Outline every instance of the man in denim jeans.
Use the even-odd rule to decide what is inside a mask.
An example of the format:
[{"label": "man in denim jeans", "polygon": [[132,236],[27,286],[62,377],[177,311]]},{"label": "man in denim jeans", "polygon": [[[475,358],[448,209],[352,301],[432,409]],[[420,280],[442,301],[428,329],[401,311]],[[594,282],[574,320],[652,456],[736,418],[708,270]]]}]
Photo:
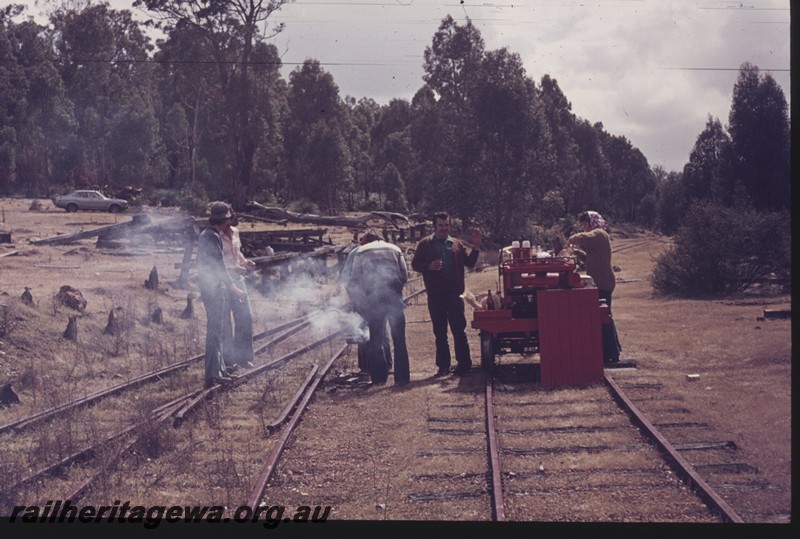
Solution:
[{"label": "man in denim jeans", "polygon": [[454,372],[457,376],[468,373],[472,365],[466,333],[466,319],[462,295],[465,289],[465,267],[474,267],[478,259],[482,236],[480,230],[473,229],[473,247],[470,253],[466,252],[467,247],[463,242],[450,236],[450,216],[445,212],[436,212],[433,219],[434,234],[423,239],[418,243],[412,263],[412,268],[423,275],[428,301],[428,309],[431,317],[435,338],[437,371],[435,377],[447,375],[450,371],[451,358],[447,332],[448,324],[453,335],[457,366]]},{"label": "man in denim jeans", "polygon": [[207,318],[205,356],[205,386],[208,388],[228,378],[228,374],[223,356],[222,345],[224,334],[224,316],[230,316],[228,301],[244,301],[247,297],[246,293],[238,288],[225,267],[221,235],[226,223],[232,216],[230,206],[218,200],[210,205],[209,226],[202,231],[198,239],[197,254],[198,285],[205,308]]},{"label": "man in denim jeans", "polygon": [[402,295],[403,288],[408,279],[407,267],[401,250],[396,246],[380,239],[377,231],[369,230],[364,234],[364,244],[359,246],[352,259],[346,286],[356,311],[365,318],[369,326],[370,338],[366,348],[367,362],[372,383],[376,385],[385,384],[388,378],[388,367],[384,351],[386,324],[388,319],[394,351],[394,385],[403,386],[409,383],[410,377],[409,362],[405,334],[405,319]]}]

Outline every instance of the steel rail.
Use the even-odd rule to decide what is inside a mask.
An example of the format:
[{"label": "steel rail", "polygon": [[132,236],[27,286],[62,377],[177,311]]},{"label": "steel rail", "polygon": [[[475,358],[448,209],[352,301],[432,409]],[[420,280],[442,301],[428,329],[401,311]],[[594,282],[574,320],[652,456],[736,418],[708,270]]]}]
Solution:
[{"label": "steel rail", "polygon": [[152,410],[149,418],[142,420],[91,445],[74,452],[55,463],[45,467],[17,481],[11,485],[2,488],[2,492],[11,492],[47,474],[49,474],[95,452],[101,446],[109,443],[130,434],[145,424],[150,424],[154,418],[159,418],[164,410],[174,411],[182,402],[200,391],[199,389],[193,392],[176,398]]},{"label": "steel rail", "polygon": [[[103,398],[157,379],[164,375],[186,367],[193,362],[204,358],[204,354],[200,354],[154,371],[140,375],[130,380],[80,398],[19,419],[0,426],[0,434],[11,429],[18,431],[80,406],[90,404]],[[297,319],[280,325],[258,334],[253,339],[260,339],[292,326],[308,324],[309,315]],[[258,349],[259,352],[289,336],[285,334],[264,345]]]},{"label": "steel rail", "polygon": [[488,450],[491,479],[492,517],[494,521],[505,521],[504,504],[500,459],[500,452],[494,415],[493,398],[493,380],[491,376],[486,376],[485,402],[486,412],[486,423]]},{"label": "steel rail", "polygon": [[426,292],[427,288],[424,288],[411,294],[410,295],[403,298],[403,301],[406,305],[412,299],[420,295],[425,292]]},{"label": "steel rail", "polygon": [[[83,498],[90,485],[93,483],[115,463],[122,455],[133,447],[140,441],[143,433],[140,431],[115,452],[114,456],[105,462],[102,467],[86,479],[73,488],[65,495],[61,499],[70,501],[73,503]],[[175,399],[166,405],[161,407],[161,410],[148,420],[148,425],[158,425],[166,421],[171,415],[181,404],[181,400],[186,398],[190,395],[186,395],[180,398]]]},{"label": "steel rail", "polygon": [[263,498],[268,483],[282,454],[290,436],[293,432],[317,388],[333,364],[344,352],[351,345],[345,344],[331,358],[321,371],[317,374],[315,379],[306,392],[304,398],[298,405],[289,422],[283,432],[277,444],[272,449],[264,466],[254,489],[248,499],[248,506],[252,508],[256,508]]},{"label": "steel rail", "polygon": [[276,429],[285,422],[292,410],[294,409],[304,393],[311,383],[319,367],[315,362],[312,367],[308,375],[294,395],[287,406],[283,410],[279,417],[267,425],[267,430],[272,430]]},{"label": "steel rail", "polygon": [[726,521],[733,523],[744,523],[742,519],[724,499],[714,491],[712,487],[694,470],[690,463],[683,458],[674,447],[658,430],[636,407],[611,377],[608,374],[604,375],[605,382],[610,389],[614,398],[626,411],[632,419],[659,448],[666,457],[678,475],[686,482],[690,484],[693,488],[708,505],[720,513]]},{"label": "steel rail", "polygon": [[646,239],[636,242],[633,239],[630,244],[622,245],[615,249],[612,249],[612,254],[617,253],[624,250],[636,247],[650,243],[657,240],[654,238],[649,238],[651,239]]},{"label": "steel rail", "polygon": [[218,391],[222,391],[228,388],[232,388],[244,382],[254,376],[265,371],[270,370],[283,363],[295,357],[327,342],[335,338],[343,332],[341,330],[332,333],[300,348],[263,365],[251,369],[243,373],[231,381],[205,389],[193,399],[181,407],[174,415],[174,426],[179,426],[184,420],[186,415],[195,408],[198,404]]},{"label": "steel rail", "polygon": [[287,330],[273,339],[254,350],[254,356],[269,348],[283,341],[289,337],[301,331],[310,325],[310,321],[306,320]]}]

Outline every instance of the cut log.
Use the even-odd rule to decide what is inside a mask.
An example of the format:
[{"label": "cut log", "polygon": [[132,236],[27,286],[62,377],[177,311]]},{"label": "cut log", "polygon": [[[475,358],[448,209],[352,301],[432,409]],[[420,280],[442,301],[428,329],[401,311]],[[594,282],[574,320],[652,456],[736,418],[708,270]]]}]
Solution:
[{"label": "cut log", "polygon": [[87,302],[83,297],[80,291],[68,285],[64,285],[60,289],[56,296],[59,301],[66,306],[79,311],[83,311],[87,307]]},{"label": "cut log", "polygon": [[791,318],[791,309],[764,309],[763,313],[764,319],[784,319]]},{"label": "cut log", "polygon": [[102,236],[107,239],[123,236],[131,231],[141,227],[149,222],[149,218],[145,215],[137,215],[130,221],[104,226],[93,229],[71,234],[66,234],[30,241],[34,245],[53,245],[71,243],[83,239]]},{"label": "cut log", "polygon": [[246,219],[255,221],[271,223],[278,224],[285,226],[287,225],[288,221],[287,219],[277,219],[279,220],[256,216],[251,214],[243,213],[237,213],[238,217]]}]

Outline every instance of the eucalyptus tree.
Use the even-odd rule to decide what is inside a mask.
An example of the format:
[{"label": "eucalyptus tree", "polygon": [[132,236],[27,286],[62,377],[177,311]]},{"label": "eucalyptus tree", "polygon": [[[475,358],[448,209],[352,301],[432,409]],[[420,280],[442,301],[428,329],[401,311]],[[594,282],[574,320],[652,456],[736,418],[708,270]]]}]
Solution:
[{"label": "eucalyptus tree", "polygon": [[198,176],[198,164],[204,157],[200,152],[201,143],[205,137],[213,139],[213,144],[225,143],[225,134],[215,134],[220,130],[212,119],[212,110],[218,106],[222,93],[214,60],[214,53],[207,40],[202,39],[202,31],[191,25],[179,24],[171,31],[154,56],[157,77],[164,109],[166,113],[162,119],[162,131],[169,164],[169,173],[164,187],[177,188],[188,182],[200,182],[210,189],[213,181],[209,175]]},{"label": "eucalyptus tree", "polygon": [[516,231],[523,230],[534,212],[539,210],[539,201],[543,195],[544,171],[548,169],[547,163],[553,160],[550,127],[535,84],[526,74],[519,56],[504,48],[485,53],[482,63],[481,78],[475,85],[470,107],[474,112],[476,136],[475,152],[479,157],[475,162],[474,186],[471,190],[476,217],[487,226],[489,234],[495,241],[508,242]]},{"label": "eucalyptus tree", "polygon": [[730,151],[731,140],[718,119],[709,115],[704,129],[698,137],[690,153],[689,162],[684,166],[682,175],[687,203],[698,201],[711,200],[723,201],[728,200],[732,192],[727,186],[723,175],[725,167],[724,162]]},{"label": "eucalyptus tree", "polygon": [[30,19],[17,23],[13,19],[22,17],[25,12],[24,5],[10,5],[0,10],[0,193],[22,193],[32,196],[46,195],[52,183],[65,183],[68,179],[68,171],[77,167],[74,150],[75,124],[71,102],[66,95],[60,75],[53,61],[52,32]]},{"label": "eucalyptus tree", "polygon": [[601,138],[603,142],[604,154],[608,160],[611,173],[605,186],[605,191],[601,190],[601,201],[608,214],[618,220],[637,222],[639,215],[639,209],[641,201],[655,190],[655,178],[647,161],[641,151],[634,147],[626,137],[612,135],[605,133]]},{"label": "eucalyptus tree", "polygon": [[434,156],[439,174],[433,180],[436,185],[431,186],[430,205],[438,205],[462,218],[467,225],[474,218],[479,200],[475,174],[480,156],[478,149],[480,135],[475,128],[472,102],[475,86],[480,80],[485,44],[478,30],[468,18],[464,25],[459,25],[449,14],[442,21],[429,46],[424,51],[424,80],[435,96],[435,107],[438,111],[439,152]]},{"label": "eucalyptus tree", "polygon": [[278,50],[274,45],[262,42],[255,46],[252,55],[251,80],[252,84],[250,101],[252,120],[249,124],[248,133],[249,138],[259,141],[253,156],[253,173],[249,194],[277,197],[281,194],[278,189],[279,181],[278,176],[284,149],[283,127],[288,114],[288,86],[280,71],[281,63]]},{"label": "eucalyptus tree", "polygon": [[17,159],[17,129],[16,120],[24,104],[28,83],[24,70],[17,60],[14,32],[16,26],[11,19],[21,13],[24,8],[20,5],[11,5],[5,7],[0,13],[0,193],[10,194],[17,185],[16,165]]},{"label": "eucalyptus tree", "polygon": [[195,28],[198,39],[203,39],[211,54],[217,72],[215,85],[219,87],[220,110],[224,115],[223,129],[227,147],[233,155],[233,162],[221,164],[223,185],[229,186],[230,196],[236,203],[241,204],[260,187],[254,176],[261,147],[265,141],[260,135],[265,133],[259,124],[264,120],[253,108],[253,78],[251,72],[254,65],[265,62],[280,65],[277,55],[268,60],[260,46],[266,38],[281,32],[283,23],[272,26],[269,35],[265,35],[271,16],[290,0],[135,0],[134,6],[142,6],[161,17],[167,34],[188,26]]},{"label": "eucalyptus tree", "polygon": [[681,218],[685,213],[688,207],[685,192],[685,183],[680,172],[666,172],[661,166],[656,166],[653,170],[656,179],[655,204],[655,227],[664,234],[671,235],[677,231],[681,223]]},{"label": "eucalyptus tree", "polygon": [[425,84],[415,94],[411,102],[411,115],[410,132],[412,148],[415,155],[415,168],[406,180],[406,191],[409,204],[414,208],[429,211],[446,208],[445,201],[448,195],[447,184],[441,179],[445,177],[445,163],[443,156],[446,151],[451,151],[446,142],[447,124],[444,111],[438,105],[433,90]]},{"label": "eucalyptus tree", "polygon": [[400,172],[393,162],[389,162],[384,169],[381,175],[381,181],[386,198],[384,206],[386,210],[398,212],[404,212],[408,209],[405,191],[405,185],[402,176]]},{"label": "eucalyptus tree", "polygon": [[791,177],[790,172],[791,134],[787,103],[781,88],[770,74],[761,74],[756,66],[746,63],[741,66],[734,88],[728,128],[731,140],[731,153],[725,174],[731,185],[741,184],[757,209],[764,210],[788,210],[790,206]]},{"label": "eucalyptus tree", "polygon": [[[392,99],[389,104],[381,107],[378,119],[372,131],[372,158],[375,169],[385,171],[389,164],[393,165],[399,175],[403,188],[402,199],[404,206],[407,200],[405,190],[405,180],[413,175],[416,169],[415,157],[411,137],[411,105],[408,101],[401,99]],[[390,182],[395,182],[391,189],[395,191],[398,187],[393,177],[382,174],[382,178],[390,178]],[[389,200],[390,195],[384,182],[382,186]],[[399,200],[399,194],[395,193],[390,197],[395,200]]]},{"label": "eucalyptus tree", "polygon": [[539,95],[547,118],[551,136],[552,159],[546,161],[539,188],[541,192],[550,193],[550,197],[557,195],[563,203],[561,214],[579,211],[575,201],[580,198],[584,181],[592,181],[581,174],[581,165],[579,157],[579,147],[574,138],[573,134],[576,129],[577,118],[572,112],[572,106],[558,85],[557,80],[546,74],[541,78]]},{"label": "eucalyptus tree", "polygon": [[437,93],[445,103],[460,112],[464,112],[470,96],[470,88],[477,80],[485,46],[479,30],[468,20],[464,25],[460,25],[448,14],[442,21],[429,46],[424,51],[424,74],[423,79],[427,85]]},{"label": "eucalyptus tree", "polygon": [[352,159],[345,138],[348,128],[346,107],[339,96],[339,90],[331,74],[323,70],[317,60],[307,60],[290,73],[287,96],[288,112],[284,135],[284,155],[282,163],[283,177],[287,192],[297,198],[305,198],[331,211],[344,201],[345,195],[353,187],[353,174]]},{"label": "eucalyptus tree", "polygon": [[55,34],[55,50],[60,73],[68,95],[74,104],[80,142],[80,165],[72,178],[73,182],[117,185],[150,183],[163,173],[161,160],[158,154],[161,150],[156,118],[157,113],[148,54],[152,47],[149,38],[127,10],[112,10],[106,3],[88,5],[80,11],[61,7],[50,16]]},{"label": "eucalyptus tree", "polygon": [[356,191],[361,191],[365,203],[369,198],[371,193],[377,185],[375,167],[372,158],[373,153],[372,144],[372,131],[376,124],[381,111],[381,106],[371,98],[362,98],[358,100],[348,95],[344,100],[347,108],[347,137],[352,163],[354,181],[352,190],[347,195],[349,209],[356,207],[354,198]]}]

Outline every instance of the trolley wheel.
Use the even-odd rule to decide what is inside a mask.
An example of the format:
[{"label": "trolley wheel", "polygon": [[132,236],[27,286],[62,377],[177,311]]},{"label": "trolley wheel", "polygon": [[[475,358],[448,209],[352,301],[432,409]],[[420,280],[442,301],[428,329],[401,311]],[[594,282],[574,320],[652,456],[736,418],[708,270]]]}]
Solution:
[{"label": "trolley wheel", "polygon": [[480,338],[481,364],[483,369],[488,371],[492,370],[494,363],[494,352],[492,334],[485,331],[480,331]]}]

